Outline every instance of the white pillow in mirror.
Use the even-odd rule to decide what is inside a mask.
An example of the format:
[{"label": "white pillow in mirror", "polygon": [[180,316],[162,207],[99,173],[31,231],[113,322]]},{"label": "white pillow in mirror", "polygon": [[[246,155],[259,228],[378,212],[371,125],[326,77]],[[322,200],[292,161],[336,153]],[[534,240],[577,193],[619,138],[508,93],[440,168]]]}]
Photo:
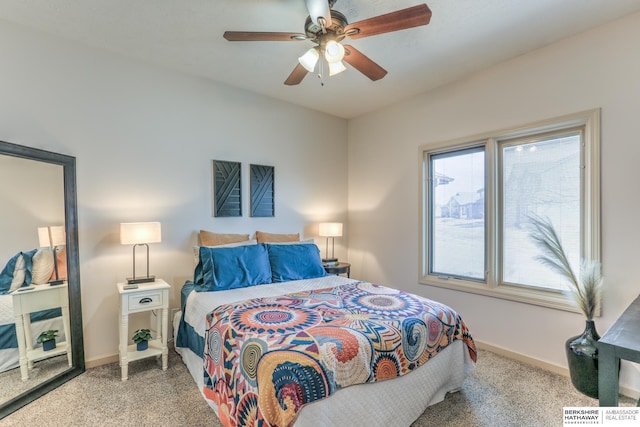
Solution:
[{"label": "white pillow in mirror", "polygon": [[23,255],[21,254],[16,258],[16,263],[14,268],[13,277],[10,287],[10,292],[11,292],[21,287],[24,283],[26,271],[26,268]]},{"label": "white pillow in mirror", "polygon": [[32,281],[33,284],[43,284],[48,283],[54,269],[54,263],[53,254],[50,248],[39,248],[33,258]]}]

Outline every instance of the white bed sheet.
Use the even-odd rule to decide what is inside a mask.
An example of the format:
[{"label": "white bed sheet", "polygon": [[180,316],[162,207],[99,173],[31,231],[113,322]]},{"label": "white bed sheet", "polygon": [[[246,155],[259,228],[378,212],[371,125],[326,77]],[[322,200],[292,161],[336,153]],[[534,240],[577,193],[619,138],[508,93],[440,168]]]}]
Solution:
[{"label": "white bed sheet", "polygon": [[290,293],[333,287],[348,283],[356,282],[356,280],[340,276],[331,275],[319,278],[277,283],[223,291],[209,292],[193,292],[188,296],[186,305],[190,308],[186,312],[185,317],[185,321],[192,326],[197,333],[203,337],[206,326],[206,315],[219,305],[242,301],[253,298],[270,297],[282,295]]},{"label": "white bed sheet", "polygon": [[[328,398],[309,404],[302,408],[295,423],[295,427],[339,427],[347,425],[367,427],[408,426],[420,416],[428,406],[442,401],[447,393],[459,390],[466,376],[473,372],[475,365],[469,355],[466,345],[458,339],[424,365],[412,372],[392,380],[351,386],[338,391]],[[356,281],[340,276],[327,276],[322,278],[296,281],[225,291],[201,293],[192,292],[187,299],[185,319],[200,336],[204,337],[206,315],[216,306],[252,298],[274,296],[295,292],[331,287]],[[180,354],[199,388],[203,394],[203,358],[187,348],[176,347],[176,351]],[[177,334],[181,313],[177,313],[173,320],[174,336]],[[205,399],[217,414],[217,407],[213,401]]]},{"label": "white bed sheet", "polygon": [[8,324],[10,323],[14,323],[14,318],[12,304],[12,294],[5,294],[0,296],[0,325]]}]

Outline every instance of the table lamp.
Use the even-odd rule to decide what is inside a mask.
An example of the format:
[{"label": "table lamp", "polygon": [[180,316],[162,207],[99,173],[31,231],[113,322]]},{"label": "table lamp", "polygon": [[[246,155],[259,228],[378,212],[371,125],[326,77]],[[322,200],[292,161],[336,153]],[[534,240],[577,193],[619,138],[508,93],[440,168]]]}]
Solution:
[{"label": "table lamp", "polygon": [[[155,276],[149,276],[149,243],[156,243],[161,242],[161,224],[158,222],[138,222],[134,223],[120,223],[120,242],[124,245],[133,244],[133,277],[127,278],[127,283],[123,289],[134,289],[138,287],[137,284],[155,281]],[[145,246],[147,254],[147,266],[146,276],[136,276],[136,246]]]},{"label": "table lamp", "polygon": [[51,280],[47,283],[51,285],[59,285],[65,282],[63,278],[62,280],[59,276],[57,261],[57,252],[58,246],[64,246],[66,243],[66,235],[64,226],[47,226],[43,227],[38,227],[39,247],[47,247],[51,248],[53,255],[53,260],[55,275],[55,280]]},{"label": "table lamp", "polygon": [[[334,237],[342,237],[343,224],[335,222],[330,222],[326,223],[319,223],[319,236],[323,237],[327,237],[326,244],[325,258],[322,259],[323,264],[328,265],[334,265],[338,263],[338,259],[334,257]],[[330,258],[328,252],[328,244],[330,238],[332,242],[332,250]]]}]

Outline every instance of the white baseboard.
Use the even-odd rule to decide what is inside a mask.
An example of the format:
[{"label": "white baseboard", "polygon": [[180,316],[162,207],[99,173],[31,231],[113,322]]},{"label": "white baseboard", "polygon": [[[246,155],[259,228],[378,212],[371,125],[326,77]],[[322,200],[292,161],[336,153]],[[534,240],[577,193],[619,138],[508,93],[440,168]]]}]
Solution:
[{"label": "white baseboard", "polygon": [[[99,358],[89,360],[85,360],[85,365],[86,369],[89,369],[101,366],[107,364],[114,363],[119,361],[119,354],[115,354]],[[168,345],[170,348],[173,344],[173,338],[170,337],[168,340]]]},{"label": "white baseboard", "polygon": [[118,354],[114,354],[112,355],[96,359],[88,360],[85,361],[85,367],[88,369],[94,368],[107,364],[114,363],[119,361],[119,356]]},{"label": "white baseboard", "polygon": [[[568,368],[548,362],[543,361],[532,357],[497,346],[480,341],[474,340],[478,349],[482,349],[529,365],[543,369],[569,378],[570,376]],[[634,399],[638,399],[640,396],[640,391],[620,385],[619,389],[619,393],[627,397]]]}]

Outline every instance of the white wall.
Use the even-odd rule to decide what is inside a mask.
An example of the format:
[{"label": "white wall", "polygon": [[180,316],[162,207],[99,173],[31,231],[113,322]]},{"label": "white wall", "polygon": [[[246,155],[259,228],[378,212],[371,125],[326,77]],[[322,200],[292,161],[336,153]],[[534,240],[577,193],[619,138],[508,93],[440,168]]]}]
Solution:
[{"label": "white wall", "polygon": [[64,207],[63,168],[57,165],[9,156],[0,156],[0,191],[0,198],[2,209],[0,216],[0,272],[4,267],[7,261],[18,252],[39,248],[38,227],[64,225]]},{"label": "white wall", "polygon": [[[192,273],[191,247],[195,242],[195,231],[202,228],[220,232],[298,232],[313,237],[317,221],[346,219],[348,189],[349,223],[347,229],[352,276],[395,286],[443,301],[459,310],[479,340],[566,367],[563,344],[567,337],[581,332],[584,322],[580,315],[418,284],[418,146],[521,124],[596,107],[602,107],[603,262],[607,284],[602,317],[595,322],[602,334],[639,292],[634,268],[640,232],[634,222],[640,203],[633,186],[640,180],[640,169],[635,164],[640,156],[640,121],[636,117],[640,109],[640,56],[628,48],[630,41],[640,39],[639,13],[500,65],[465,80],[348,122],[318,113],[231,88],[59,40],[5,23],[0,23],[0,139],[76,156],[77,163],[81,276],[86,358],[90,361],[117,354],[117,295],[114,284],[130,274],[131,250],[118,244],[118,223],[128,221],[161,221],[164,241],[151,246],[151,272],[173,283],[172,307],[177,307],[179,287]],[[276,218],[264,218],[213,218],[211,214],[211,159],[242,161],[246,205],[249,162],[276,166]],[[639,390],[639,372],[634,365],[624,364],[622,383]],[[337,253],[343,259],[347,238],[335,240]]]},{"label": "white wall", "polygon": [[[90,361],[117,354],[118,318],[118,298],[115,284],[131,273],[131,247],[119,245],[119,222],[159,220],[162,224],[162,243],[151,245],[151,273],[173,283],[171,307],[179,306],[179,290],[185,279],[193,275],[192,247],[196,242],[196,231],[202,228],[216,232],[253,233],[257,230],[276,232],[298,232],[307,237],[317,236],[317,222],[331,220],[346,221],[346,121],[232,88],[84,47],[5,23],[0,23],[0,100],[0,139],[75,156],[77,160],[77,181],[81,280],[86,360]],[[212,218],[212,159],[242,162],[244,216],[240,218]],[[251,219],[248,215],[248,167],[250,163],[274,165],[276,217]],[[345,259],[344,240],[335,249]],[[316,241],[323,247],[324,238]]]},{"label": "white wall", "polygon": [[[597,328],[602,335],[640,291],[637,274],[640,234],[637,219],[640,203],[636,187],[640,179],[640,121],[638,117],[640,110],[640,55],[629,47],[640,38],[640,14],[635,14],[481,72],[466,80],[435,90],[394,106],[350,121],[348,129],[349,250],[353,276],[396,286],[450,304],[463,315],[475,339],[566,368],[564,341],[584,330],[584,319],[581,315],[418,284],[419,176],[418,146],[515,126],[597,107],[602,108],[602,198],[603,270],[606,282],[602,317],[596,319]],[[621,385],[639,390],[640,370],[636,365],[624,364]]]}]

